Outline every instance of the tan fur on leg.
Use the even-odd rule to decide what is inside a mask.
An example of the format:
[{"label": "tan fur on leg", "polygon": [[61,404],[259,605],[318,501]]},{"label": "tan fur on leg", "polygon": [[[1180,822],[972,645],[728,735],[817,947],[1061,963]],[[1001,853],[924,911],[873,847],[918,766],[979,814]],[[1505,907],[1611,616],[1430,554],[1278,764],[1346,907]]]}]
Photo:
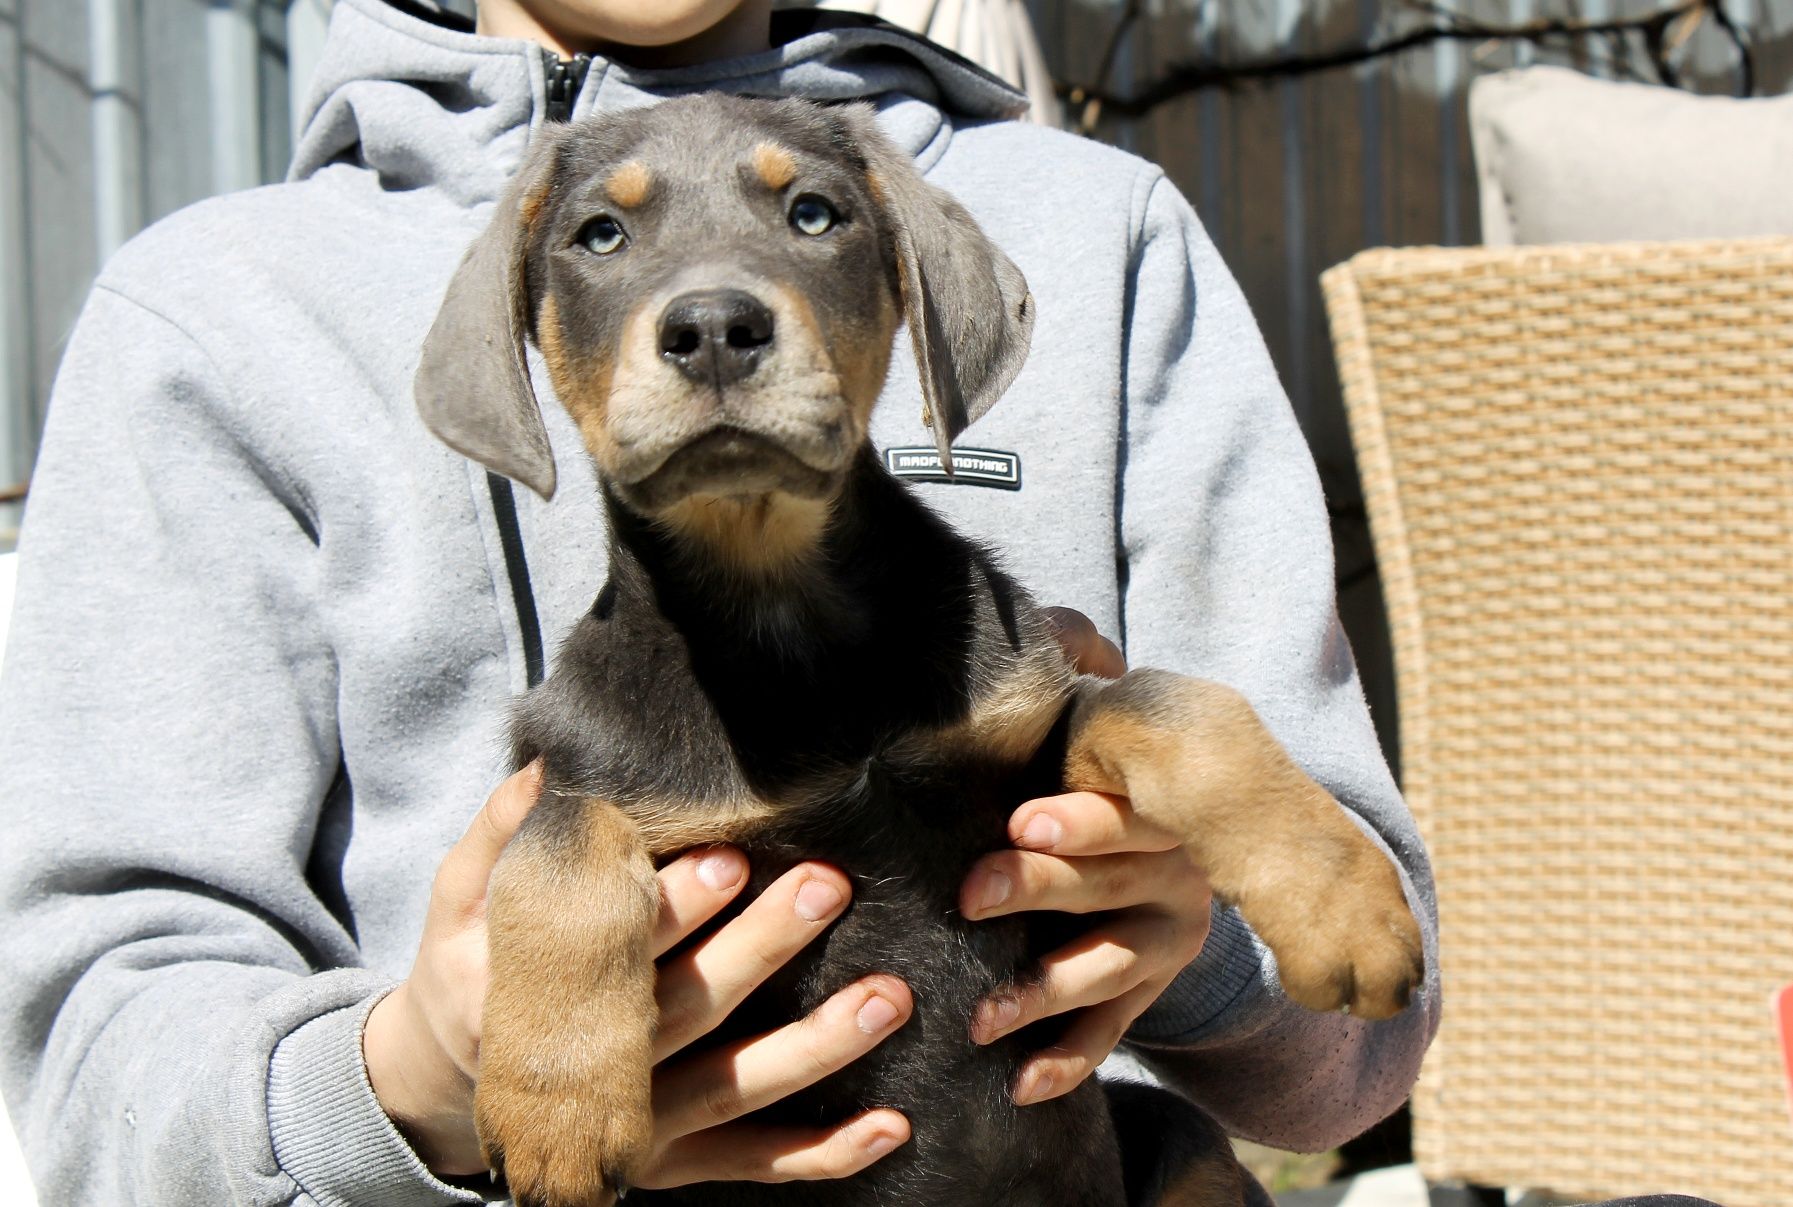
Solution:
[{"label": "tan fur on leg", "polygon": [[1328,793],[1298,768],[1239,693],[1221,685],[1160,671],[1136,670],[1115,681],[1080,684],[1065,772],[1069,788],[1125,794],[1142,818],[1179,836],[1206,871],[1217,897],[1235,905],[1276,956],[1283,985],[1292,999],[1316,1011],[1348,1009],[1367,1018],[1388,1018],[1404,1008],[1424,973],[1420,934],[1392,864]]},{"label": "tan fur on leg", "polygon": [[634,823],[607,802],[560,800],[551,819],[539,811],[506,851],[493,875],[488,904],[490,979],[484,1008],[476,1100],[476,1123],[488,1162],[506,1176],[518,1207],[608,1207],[646,1155],[651,1136],[650,1074],[656,1010],[650,938],[660,899],[652,863]]}]

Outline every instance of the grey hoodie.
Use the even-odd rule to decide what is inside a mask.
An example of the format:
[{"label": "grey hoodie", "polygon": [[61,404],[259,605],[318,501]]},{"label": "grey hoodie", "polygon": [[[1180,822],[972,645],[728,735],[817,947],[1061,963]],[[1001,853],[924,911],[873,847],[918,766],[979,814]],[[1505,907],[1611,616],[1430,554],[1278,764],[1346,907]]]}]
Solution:
[{"label": "grey hoodie", "polygon": [[[358,1048],[366,1012],[410,967],[435,867],[502,773],[504,715],[542,645],[551,652],[604,580],[604,537],[592,473],[563,412],[547,407],[562,487],[551,504],[518,490],[508,533],[485,474],[429,437],[411,403],[417,351],[451,272],[545,114],[544,54],[528,43],[483,39],[376,0],[339,0],[291,181],[194,205],[136,238],[107,265],[72,337],[56,387],[24,535],[16,608],[0,692],[1,1040],[5,1093],[46,1204],[416,1204],[480,1201],[430,1176],[373,1100]],[[1424,924],[1431,980],[1402,1017],[1380,1023],[1304,1013],[1281,997],[1267,953],[1232,912],[1219,910],[1207,948],[1136,1027],[1130,1052],[1241,1135],[1308,1149],[1338,1142],[1400,1104],[1438,1019],[1434,899],[1424,851],[1380,754],[1334,607],[1327,525],[1315,472],[1244,301],[1188,206],[1156,167],[1101,145],[1003,119],[1019,98],[975,68],[884,27],[824,24],[757,58],[650,75],[598,60],[577,97],[577,116],[698,89],[869,100],[932,181],[956,193],[1028,276],[1039,306],[1031,359],[1006,398],[962,440],[1020,485],[917,484],[960,527],[992,542],[1039,599],[1082,608],[1134,661],[1204,675],[1239,687],[1292,752],[1391,851]],[[899,357],[873,430],[880,448],[928,445],[913,367]]]}]

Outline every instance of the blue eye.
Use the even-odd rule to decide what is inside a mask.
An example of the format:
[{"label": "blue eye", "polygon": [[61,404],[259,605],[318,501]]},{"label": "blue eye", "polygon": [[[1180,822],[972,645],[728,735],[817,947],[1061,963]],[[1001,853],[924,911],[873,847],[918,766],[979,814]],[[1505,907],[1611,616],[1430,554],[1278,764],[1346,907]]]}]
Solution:
[{"label": "blue eye", "polygon": [[620,249],[627,239],[620,225],[607,214],[589,220],[580,230],[576,238],[578,243],[595,254],[608,255]]},{"label": "blue eye", "polygon": [[789,219],[792,226],[806,235],[817,236],[825,233],[838,222],[838,215],[833,206],[819,196],[806,194],[796,199],[791,207]]}]

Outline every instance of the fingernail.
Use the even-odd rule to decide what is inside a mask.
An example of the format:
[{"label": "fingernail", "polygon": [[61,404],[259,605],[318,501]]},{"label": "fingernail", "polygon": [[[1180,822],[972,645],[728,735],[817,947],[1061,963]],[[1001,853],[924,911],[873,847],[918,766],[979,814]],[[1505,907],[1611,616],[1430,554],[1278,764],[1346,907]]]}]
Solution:
[{"label": "fingernail", "polygon": [[733,888],[741,879],[744,871],[745,861],[736,851],[716,851],[704,857],[696,869],[699,880],[712,891],[721,892]]},{"label": "fingernail", "polygon": [[898,1018],[899,1012],[895,1005],[882,997],[874,995],[863,1004],[856,1016],[857,1025],[862,1032],[869,1034],[877,1034],[887,1029]]},{"label": "fingernail", "polygon": [[1012,1098],[1017,1105],[1028,1105],[1042,1100],[1048,1096],[1054,1087],[1055,1079],[1049,1071],[1043,1071],[1030,1079],[1016,1090]]},{"label": "fingernail", "polygon": [[1020,1001],[1012,996],[1004,995],[987,1000],[979,1009],[979,1027],[981,1032],[990,1039],[996,1038],[998,1034],[1015,1022],[1020,1012]]},{"label": "fingernail", "polygon": [[1010,877],[999,871],[992,870],[984,873],[982,887],[977,900],[977,907],[980,913],[995,909],[1008,900],[1012,893],[1013,887]]},{"label": "fingernail", "polygon": [[865,1144],[865,1151],[874,1158],[882,1156],[894,1150],[900,1144],[900,1138],[888,1132],[879,1132],[871,1137]]},{"label": "fingernail", "polygon": [[807,921],[819,921],[834,912],[840,905],[843,899],[841,892],[833,885],[823,880],[809,879],[796,894],[795,904],[796,912]]},{"label": "fingernail", "polygon": [[1041,813],[1035,815],[1027,824],[1022,832],[1021,841],[1023,845],[1036,849],[1046,849],[1056,845],[1063,837],[1063,828],[1059,821],[1049,814]]}]

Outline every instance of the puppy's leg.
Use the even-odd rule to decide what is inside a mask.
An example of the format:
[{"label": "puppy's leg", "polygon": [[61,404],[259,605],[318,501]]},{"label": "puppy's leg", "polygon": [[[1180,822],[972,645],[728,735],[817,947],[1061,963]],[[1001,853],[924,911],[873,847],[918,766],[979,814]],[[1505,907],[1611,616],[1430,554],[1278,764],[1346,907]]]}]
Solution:
[{"label": "puppy's leg", "polygon": [[1368,1018],[1386,1018],[1402,1010],[1423,973],[1421,938],[1392,864],[1332,797],[1296,766],[1238,693],[1221,685],[1160,671],[1135,670],[1114,681],[1081,680],[1072,708],[1066,782],[1070,788],[1125,794],[1141,817],[1181,838],[1205,870],[1217,897],[1235,905],[1276,956],[1285,991],[1300,1004],[1320,1011],[1344,1008]]},{"label": "puppy's leg", "polygon": [[484,1006],[475,1108],[477,1127],[488,1163],[505,1175],[518,1207],[606,1207],[628,1187],[651,1139],[650,1079],[656,1010],[650,938],[660,899],[652,863],[634,823],[609,803],[545,794],[496,866],[488,898],[489,984]]}]

